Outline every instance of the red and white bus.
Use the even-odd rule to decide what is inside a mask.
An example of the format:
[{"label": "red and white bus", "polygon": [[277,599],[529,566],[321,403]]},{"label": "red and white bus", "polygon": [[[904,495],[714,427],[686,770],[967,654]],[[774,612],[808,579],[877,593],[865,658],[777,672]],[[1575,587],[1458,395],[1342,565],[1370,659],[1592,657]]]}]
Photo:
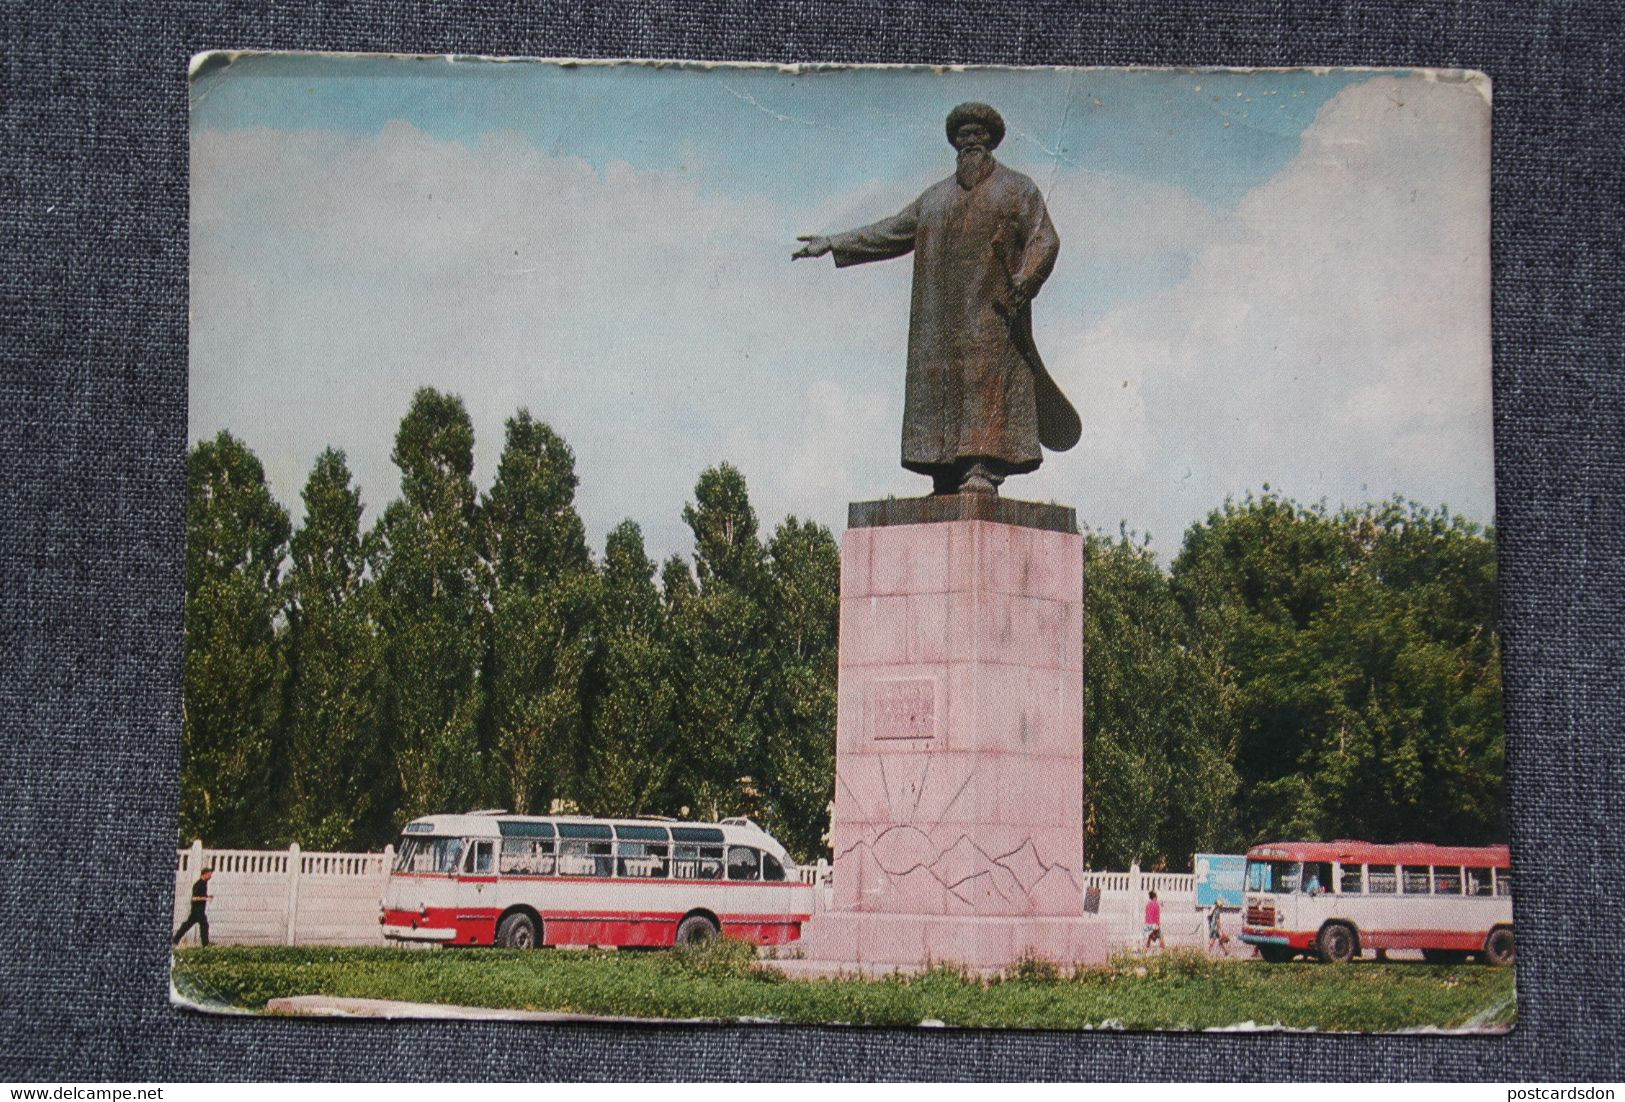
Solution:
[{"label": "red and white bus", "polygon": [[766,946],[796,941],[813,908],[813,887],[802,883],[794,862],[779,843],[747,818],[704,824],[644,819],[623,821],[569,816],[538,817],[483,812],[426,816],[406,824],[382,902],[380,920],[385,938],[459,946],[496,945],[512,948],[561,945],[647,947],[696,942],[720,934]]},{"label": "red and white bus", "polygon": [[1306,952],[1328,962],[1344,962],[1367,951],[1417,949],[1431,962],[1455,962],[1474,954],[1489,964],[1508,964],[1516,957],[1512,923],[1510,855],[1508,846],[1450,847],[1421,843],[1380,844],[1341,841],[1276,843],[1253,847],[1247,854],[1241,939],[1256,946],[1264,960],[1282,962]]}]

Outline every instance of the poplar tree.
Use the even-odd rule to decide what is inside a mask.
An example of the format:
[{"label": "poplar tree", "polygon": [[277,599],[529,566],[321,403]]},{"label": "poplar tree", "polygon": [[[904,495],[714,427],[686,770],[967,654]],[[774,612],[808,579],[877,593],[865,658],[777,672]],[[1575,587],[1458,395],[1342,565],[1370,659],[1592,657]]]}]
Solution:
[{"label": "poplar tree", "polygon": [[392,774],[379,752],[378,713],[382,669],[372,587],[367,580],[361,528],[363,506],[359,489],[353,486],[344,453],[330,448],[319,454],[302,493],[306,517],[291,541],[292,564],[284,585],[289,667],[284,717],[288,755],[286,815],[290,835],[306,848],[334,850],[365,848],[389,833],[389,824],[378,820],[393,810]]},{"label": "poplar tree", "polygon": [[811,521],[802,522],[791,516],[779,525],[768,545],[767,643],[771,653],[766,690],[767,718],[763,751],[763,789],[770,802],[766,825],[788,848],[806,860],[826,853],[830,803],[834,794],[834,770],[840,551],[829,530]]},{"label": "poplar tree", "polygon": [[647,556],[640,528],[627,519],[607,536],[599,604],[600,644],[591,679],[594,686],[588,742],[581,775],[582,807],[604,817],[669,812],[665,799],[681,748],[673,742],[672,717],[678,677],[663,630],[662,598],[654,583],[655,565]]},{"label": "poplar tree", "polygon": [[187,457],[187,531],[180,828],[182,841],[200,837],[215,846],[263,845],[274,828],[271,777],[280,709],[282,657],[276,634],[280,574],[290,530],[288,514],[271,496],[260,461],[237,439],[223,430],[212,440],[197,443]]},{"label": "poplar tree", "polygon": [[703,472],[696,486],[694,502],[684,506],[683,518],[694,535],[697,591],[689,596],[675,571],[668,569],[669,589],[678,598],[669,604],[676,671],[681,671],[674,720],[678,750],[673,777],[682,802],[697,817],[760,813],[766,668],[768,660],[766,620],[762,603],[766,579],[764,550],[757,536],[757,522],[742,474],[726,462]]},{"label": "poplar tree", "polygon": [[576,795],[584,711],[585,675],[594,650],[594,618],[597,583],[574,498],[577,481],[572,450],[549,426],[522,410],[506,423],[506,440],[494,485],[482,504],[485,551],[493,582],[491,631],[486,661],[496,802],[518,813],[546,813],[555,798]]},{"label": "poplar tree", "polygon": [[489,797],[489,769],[477,735],[483,700],[480,676],[487,628],[486,572],[476,544],[477,503],[472,475],[474,435],[462,399],[423,387],[415,395],[397,433],[392,457],[402,475],[402,497],[386,509],[376,531],[374,572],[378,580],[379,614],[386,677],[381,700],[381,720],[399,786],[403,819],[438,811],[464,810],[480,805]]}]

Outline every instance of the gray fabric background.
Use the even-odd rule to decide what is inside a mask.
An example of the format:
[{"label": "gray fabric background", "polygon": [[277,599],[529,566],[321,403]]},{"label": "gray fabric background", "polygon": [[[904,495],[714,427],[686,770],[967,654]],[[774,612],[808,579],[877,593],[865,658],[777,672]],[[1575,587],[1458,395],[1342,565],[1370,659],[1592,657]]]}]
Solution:
[{"label": "gray fabric background", "polygon": [[[216,2],[5,5],[3,316],[0,451],[0,832],[4,938],[0,945],[0,1078],[56,1079],[624,1077],[1149,1078],[1254,1077],[1580,1079],[1625,1078],[1622,796],[1625,400],[1621,377],[1621,15],[1611,6],[1416,1],[1400,5],[1181,1],[1159,6],[968,3],[863,5],[821,0],[657,6],[356,2],[300,5]],[[1483,68],[1495,78],[1495,315],[1497,456],[1515,859],[1519,867],[1520,1027],[1502,1038],[1116,1035],[817,1029],[338,1023],[213,1018],[171,1009],[166,996],[179,722],[187,321],[186,59],[210,46],[775,60],[1248,65],[1415,64]]]}]

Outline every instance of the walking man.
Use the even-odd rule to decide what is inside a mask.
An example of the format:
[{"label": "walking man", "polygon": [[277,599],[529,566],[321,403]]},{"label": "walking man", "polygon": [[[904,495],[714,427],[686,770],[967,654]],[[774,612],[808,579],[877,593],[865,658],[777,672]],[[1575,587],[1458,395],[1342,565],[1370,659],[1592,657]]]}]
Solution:
[{"label": "walking man", "polygon": [[172,943],[178,945],[185,934],[194,926],[198,928],[202,945],[207,947],[209,943],[209,926],[206,912],[207,902],[213,898],[208,891],[208,882],[212,877],[214,869],[205,867],[192,886],[189,915],[174,936]]}]

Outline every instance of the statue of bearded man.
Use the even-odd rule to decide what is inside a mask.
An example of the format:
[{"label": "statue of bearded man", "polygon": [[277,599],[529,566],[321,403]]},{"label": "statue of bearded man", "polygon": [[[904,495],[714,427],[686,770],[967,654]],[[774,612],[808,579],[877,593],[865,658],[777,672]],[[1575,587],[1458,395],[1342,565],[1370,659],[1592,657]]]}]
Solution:
[{"label": "statue of bearded man", "polygon": [[965,102],[949,113],[945,130],[959,157],[955,174],[932,186],[896,216],[833,236],[804,235],[792,259],[833,254],[837,268],[914,253],[914,265],[901,459],[904,468],[932,477],[934,494],[994,493],[1007,475],[1034,471],[1042,461],[1041,446],[1061,452],[1076,444],[1081,428],[1077,414],[1049,376],[1033,342],[1030,303],[1052,271],[1060,244],[1039,190],[1031,179],[1002,165],[991,156],[1006,130],[1001,116],[989,105]]}]

